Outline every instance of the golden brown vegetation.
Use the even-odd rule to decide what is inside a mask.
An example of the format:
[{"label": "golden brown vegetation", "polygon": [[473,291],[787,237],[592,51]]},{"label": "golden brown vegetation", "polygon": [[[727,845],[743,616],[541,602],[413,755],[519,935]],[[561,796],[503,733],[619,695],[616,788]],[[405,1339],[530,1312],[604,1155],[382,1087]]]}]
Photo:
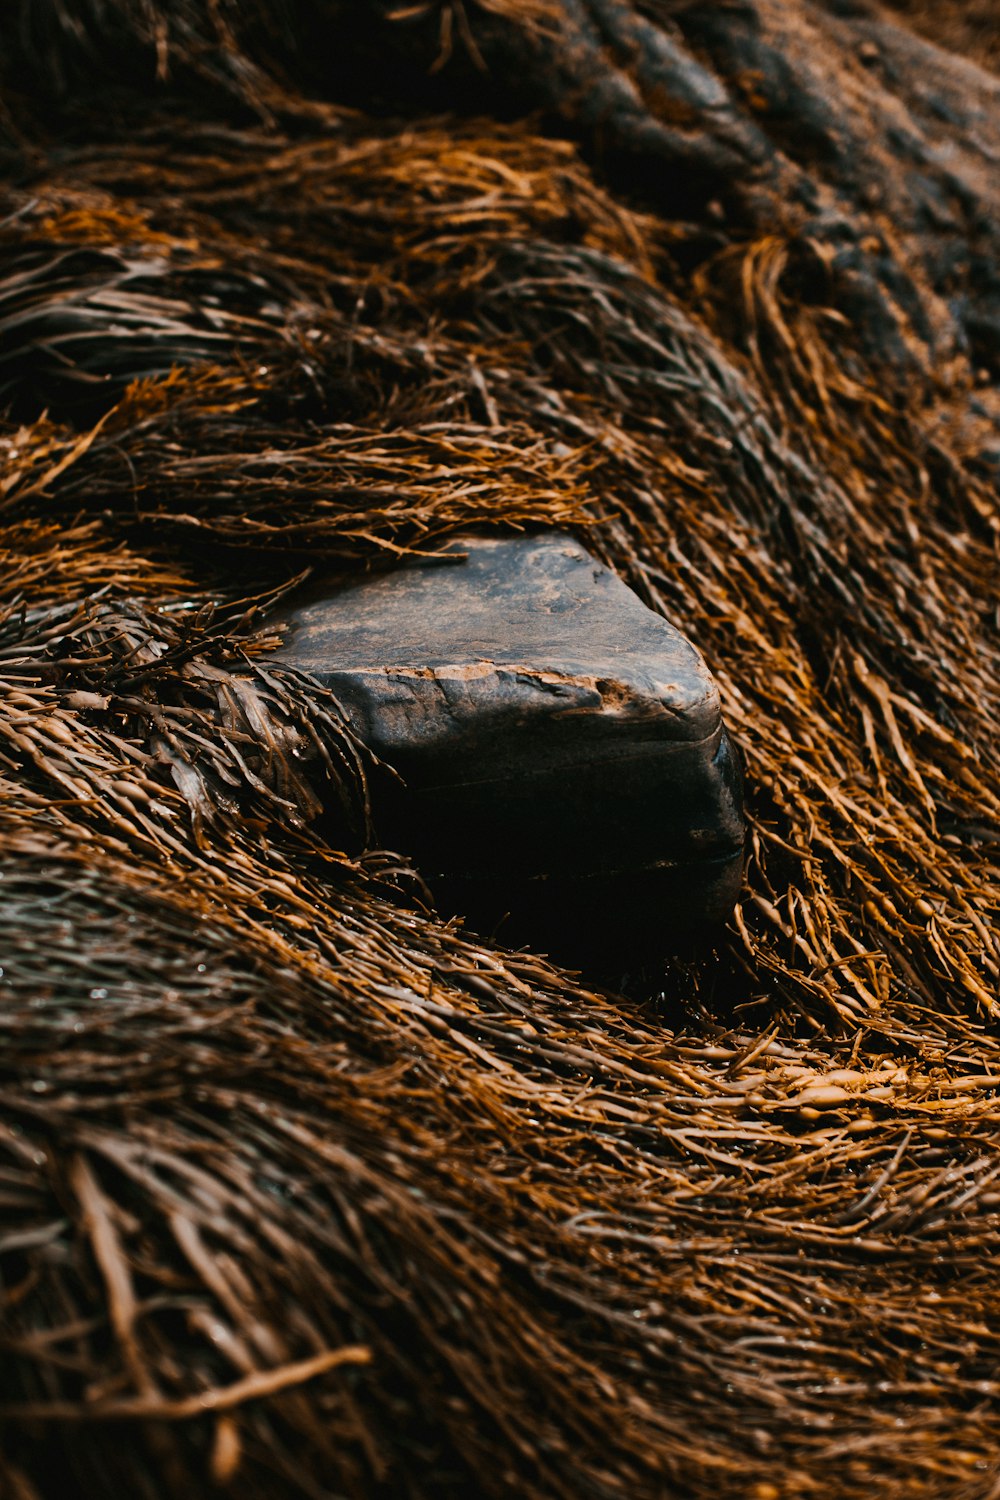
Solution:
[{"label": "golden brown vegetation", "polygon": [[[998,597],[1000,537],[987,372],[953,349],[943,379],[870,356],[874,324],[850,323],[829,247],[778,219],[716,231],[718,208],[634,198],[540,125],[332,106],[275,80],[198,40],[199,7],[137,8],[165,66],[178,33],[187,63],[148,121],[126,91],[108,110],[41,116],[42,85],[8,77],[11,170],[0,229],[0,427],[2,974],[0,985],[0,1408],[8,1490],[13,1496],[386,1495],[996,1497],[1000,1338]],[[531,955],[499,951],[420,906],[417,881],[368,827],[364,754],[327,691],[267,662],[269,606],[309,568],[375,566],[469,524],[577,526],[643,597],[693,637],[712,665],[746,762],[751,825],[746,892],[716,950],[605,993]],[[448,45],[504,22],[517,7],[453,5]],[[258,118],[204,99],[197,77],[249,79]],[[535,8],[531,45],[551,46],[552,17]],[[92,28],[130,7],[80,7]]]}]

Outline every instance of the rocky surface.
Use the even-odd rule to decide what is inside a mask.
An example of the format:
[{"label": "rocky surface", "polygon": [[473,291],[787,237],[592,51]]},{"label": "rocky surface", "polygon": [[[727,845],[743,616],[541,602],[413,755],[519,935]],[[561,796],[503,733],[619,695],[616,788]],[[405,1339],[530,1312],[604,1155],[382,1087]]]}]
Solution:
[{"label": "rocky surface", "polygon": [[514,929],[574,956],[589,950],[588,929],[603,913],[604,941],[660,951],[696,927],[728,916],[739,889],[743,835],[738,767],[722,722],[718,691],[699,653],[674,627],[646,607],[624,583],[565,533],[506,538],[463,536],[440,555],[329,588],[294,610],[279,659],[314,675],[335,692],[363,739],[402,778],[384,781],[374,809],[380,837],[416,858],[423,873],[457,908],[493,925],[510,910]]}]

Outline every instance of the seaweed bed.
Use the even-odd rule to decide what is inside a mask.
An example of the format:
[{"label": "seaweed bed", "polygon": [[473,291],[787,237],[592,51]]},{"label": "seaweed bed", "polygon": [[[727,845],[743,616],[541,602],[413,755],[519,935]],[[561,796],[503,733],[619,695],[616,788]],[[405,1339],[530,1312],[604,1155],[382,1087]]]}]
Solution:
[{"label": "seaweed bed", "polygon": [[[400,7],[369,0],[6,0],[0,66],[0,600],[3,949],[0,1018],[0,1492],[13,1497],[401,1496],[1000,1497],[1000,1043],[998,1039],[1000,450],[1000,96],[988,6],[761,0],[709,6],[659,0],[452,0]],[[751,828],[743,900],[715,948],[607,988],[436,919],[404,858],[380,848],[366,808],[366,757],[326,691],[266,662],[269,608],[309,569],[372,567],[469,524],[572,527],[705,651],[746,760]]]}]

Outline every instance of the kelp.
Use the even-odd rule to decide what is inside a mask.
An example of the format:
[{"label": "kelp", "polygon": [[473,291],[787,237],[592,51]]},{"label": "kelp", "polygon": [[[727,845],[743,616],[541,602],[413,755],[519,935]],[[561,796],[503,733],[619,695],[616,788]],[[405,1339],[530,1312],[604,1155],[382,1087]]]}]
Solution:
[{"label": "kelp", "polygon": [[[386,21],[372,8],[93,4],[23,6],[5,96],[9,170],[0,233],[0,557],[0,737],[3,951],[0,961],[0,1445],[13,1495],[493,1495],[990,1496],[996,1485],[1000,842],[999,518],[988,322],[965,339],[960,295],[945,308],[908,249],[892,271],[902,219],[866,243],[867,199],[852,211],[850,265],[730,166],[727,193],[678,160],[655,190],[615,140],[619,117],[513,116],[540,103],[531,58],[555,57],[575,7],[434,6]],[[439,918],[415,869],[370,821],[367,756],[328,690],[270,661],[276,605],[309,577],[391,564],[470,526],[572,528],[705,651],[746,762],[750,830],[746,886],[732,925],[707,950],[604,986]],[[652,33],[695,48],[697,7],[590,7],[648,69]],[[641,96],[690,133],[692,102],[666,73]],[[967,200],[946,233],[978,255],[992,233]],[[830,182],[838,172],[813,138],[798,146],[798,170]],[[772,37],[802,20],[792,3],[767,8]],[[888,286],[906,324],[879,321]],[[897,27],[891,54],[924,57]],[[718,8],[740,26],[761,7]]]}]

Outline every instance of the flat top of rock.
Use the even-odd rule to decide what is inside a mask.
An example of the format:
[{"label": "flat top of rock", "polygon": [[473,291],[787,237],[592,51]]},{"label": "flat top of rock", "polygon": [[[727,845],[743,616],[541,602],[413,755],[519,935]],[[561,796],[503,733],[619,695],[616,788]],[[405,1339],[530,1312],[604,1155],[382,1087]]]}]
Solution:
[{"label": "flat top of rock", "polygon": [[551,532],[517,537],[461,536],[432,559],[412,559],[392,571],[334,584],[321,596],[297,605],[287,616],[291,629],[277,655],[328,681],[350,674],[382,674],[396,679],[419,675],[468,684],[481,677],[525,673],[540,685],[586,684],[599,694],[606,710],[630,712],[654,711],[665,720],[677,717],[681,738],[708,733],[718,722],[718,690],[698,652],[677,629],[645,606],[626,584],[568,535]]}]

